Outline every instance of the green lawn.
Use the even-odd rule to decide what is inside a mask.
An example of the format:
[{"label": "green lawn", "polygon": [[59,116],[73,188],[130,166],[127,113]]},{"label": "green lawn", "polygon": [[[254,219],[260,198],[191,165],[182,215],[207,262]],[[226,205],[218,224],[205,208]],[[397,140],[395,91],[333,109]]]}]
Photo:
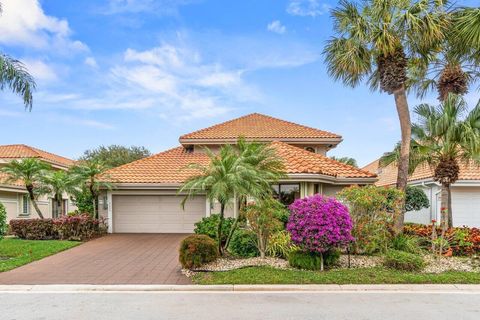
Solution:
[{"label": "green lawn", "polygon": [[412,284],[427,283],[450,284],[456,283],[475,284],[480,284],[480,273],[474,272],[447,272],[439,274],[427,274],[403,272],[376,267],[377,268],[331,270],[323,272],[292,270],[281,270],[268,267],[251,267],[224,272],[200,273],[194,276],[193,281],[198,284],[309,284]]},{"label": "green lawn", "polygon": [[4,272],[43,258],[73,247],[81,244],[81,242],[71,241],[49,240],[23,240],[15,238],[6,238],[0,241],[0,272]]}]

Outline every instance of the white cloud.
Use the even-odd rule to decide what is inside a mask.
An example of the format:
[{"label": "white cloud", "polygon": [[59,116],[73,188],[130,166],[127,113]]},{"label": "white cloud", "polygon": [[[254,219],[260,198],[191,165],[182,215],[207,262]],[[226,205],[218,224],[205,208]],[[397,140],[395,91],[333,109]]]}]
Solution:
[{"label": "white cloud", "polygon": [[109,0],[107,6],[101,10],[103,14],[111,14],[134,13],[151,13],[165,15],[176,15],[178,12],[178,7],[194,2],[193,0]]},{"label": "white cloud", "polygon": [[51,16],[45,14],[38,0],[2,0],[2,6],[3,12],[0,18],[0,43],[8,45],[16,45],[44,50],[48,50],[52,52],[69,53],[81,51],[88,51],[88,47],[80,41],[71,39],[71,32],[67,20],[61,19]]},{"label": "white cloud", "polygon": [[97,68],[98,67],[97,60],[96,62],[95,58],[91,57],[87,57],[86,59],[85,57],[84,64],[93,68]]},{"label": "white cloud", "polygon": [[284,34],[287,30],[287,26],[286,28],[279,20],[274,20],[267,25],[267,30],[273,32],[280,34]]},{"label": "white cloud", "polygon": [[267,25],[267,30],[280,34],[284,34],[286,32],[286,28],[284,25],[283,26],[279,20],[274,20],[276,21],[273,21]]},{"label": "white cloud", "polygon": [[31,73],[35,80],[54,81],[58,79],[57,73],[55,71],[53,67],[40,60],[37,60],[25,59],[21,61],[26,65],[27,70]]},{"label": "white cloud", "polygon": [[319,0],[291,0],[287,7],[287,13],[297,16],[306,16],[315,17],[327,13],[330,7],[327,3],[323,3]]}]

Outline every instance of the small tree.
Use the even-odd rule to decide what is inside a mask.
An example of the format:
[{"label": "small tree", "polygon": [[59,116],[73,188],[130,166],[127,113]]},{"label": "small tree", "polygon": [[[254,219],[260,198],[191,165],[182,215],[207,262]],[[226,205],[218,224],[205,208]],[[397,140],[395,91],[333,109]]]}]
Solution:
[{"label": "small tree", "polygon": [[95,149],[87,150],[84,153],[80,158],[81,161],[93,161],[102,162],[106,166],[111,168],[119,166],[125,164],[150,156],[151,154],[149,150],[142,146],[135,146],[127,147],[119,145],[112,145],[108,146],[101,146]]},{"label": "small tree", "polygon": [[7,231],[8,226],[7,225],[7,217],[6,210],[3,204],[0,201],[0,240],[3,239],[3,238]]},{"label": "small tree", "polygon": [[347,207],[334,198],[328,198],[318,194],[313,196],[297,200],[290,206],[291,214],[287,225],[287,229],[290,233],[292,238],[292,242],[299,246],[305,251],[320,254],[321,262],[321,270],[323,270],[323,253],[333,249],[348,245],[354,239],[351,234],[352,224]]},{"label": "small tree", "polygon": [[425,193],[422,189],[418,187],[408,186],[406,190],[405,210],[408,211],[418,211],[425,208],[425,209],[430,207],[429,199],[428,198]]},{"label": "small tree", "polygon": [[256,245],[260,253],[260,257],[264,260],[269,238],[272,233],[280,228],[282,224],[275,216],[278,207],[283,205],[274,199],[265,199],[254,203],[248,204],[244,209],[245,215],[249,223],[251,228],[257,236]]},{"label": "small tree", "polygon": [[6,182],[22,182],[29,195],[32,204],[36,212],[41,219],[44,219],[43,215],[36,202],[36,196],[44,192],[42,185],[42,179],[46,172],[51,169],[50,165],[35,158],[27,158],[20,160],[14,160],[10,162],[1,169],[7,176]]},{"label": "small tree", "polygon": [[65,215],[64,208],[62,204],[63,196],[64,193],[70,193],[78,187],[78,182],[72,175],[65,171],[61,170],[57,171],[52,171],[42,176],[41,181],[45,186],[53,195],[59,215],[61,216]]}]

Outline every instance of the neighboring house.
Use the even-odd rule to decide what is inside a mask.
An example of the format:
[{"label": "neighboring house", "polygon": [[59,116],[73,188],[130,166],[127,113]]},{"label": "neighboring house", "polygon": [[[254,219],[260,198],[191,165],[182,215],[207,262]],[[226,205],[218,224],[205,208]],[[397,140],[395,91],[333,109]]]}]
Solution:
[{"label": "neighboring house", "polygon": [[[31,203],[26,190],[21,181],[6,184],[5,179],[7,178],[6,174],[0,172],[0,201],[5,205],[7,213],[7,221],[19,218],[39,218]],[[66,158],[25,145],[0,145],[0,168],[12,160],[19,160],[25,158],[37,158],[51,165],[53,169],[62,170],[67,170],[70,166],[74,164],[74,161]],[[46,195],[41,197],[36,201],[45,218],[55,217],[57,213],[53,211],[55,210],[51,196]],[[72,211],[76,209],[69,199],[67,195],[64,195],[63,205],[66,210],[65,212]]]},{"label": "neighboring house", "polygon": [[[453,226],[460,226],[480,227],[480,167],[476,165],[473,162],[468,165],[460,164],[460,171],[459,180],[451,186],[452,200]],[[425,224],[429,224],[433,220],[440,221],[441,197],[440,193],[441,189],[440,185],[433,180],[433,170],[427,163],[418,167],[415,171],[409,178],[409,185],[421,187],[424,191],[429,199],[430,203],[430,208],[419,211],[408,212],[405,217],[405,221]],[[379,166],[379,159],[362,168],[378,175],[378,180],[375,185],[382,186],[388,186],[395,185],[397,174],[397,168],[393,163],[383,168]]]},{"label": "neighboring house", "polygon": [[[110,170],[106,173],[114,184],[114,189],[105,193],[101,200],[99,212],[109,220],[109,232],[156,233],[188,233],[193,231],[195,222],[212,213],[218,213],[218,204],[208,202],[203,195],[187,201],[184,210],[180,205],[184,197],[177,194],[178,189],[186,179],[198,172],[185,168],[191,163],[208,165],[209,160],[204,151],[204,146],[217,151],[223,144],[235,144],[240,136],[248,140],[269,143],[276,149],[278,156],[284,160],[288,178],[273,186],[276,195],[284,204],[288,205],[298,198],[319,193],[332,196],[346,186],[354,184],[364,185],[373,183],[377,180],[375,174],[332,160],[326,156],[327,151],[337,146],[343,140],[339,135],[255,113],[184,135],[179,138],[180,146],[152,156]],[[237,216],[238,205],[231,205],[228,209],[227,216]]]}]

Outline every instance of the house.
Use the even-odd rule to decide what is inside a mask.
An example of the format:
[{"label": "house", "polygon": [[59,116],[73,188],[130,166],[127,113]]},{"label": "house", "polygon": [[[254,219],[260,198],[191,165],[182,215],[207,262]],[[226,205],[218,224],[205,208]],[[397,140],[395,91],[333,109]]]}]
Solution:
[{"label": "house", "polygon": [[[204,151],[205,146],[215,151],[225,144],[235,144],[239,137],[243,137],[247,140],[267,143],[276,149],[278,156],[283,159],[288,177],[278,184],[272,186],[276,195],[284,204],[288,205],[298,198],[319,193],[332,196],[346,186],[357,184],[364,185],[373,183],[377,180],[375,174],[330,159],[326,155],[329,150],[336,147],[342,140],[340,135],[312,128],[260,114],[254,113],[184,135],[179,138],[180,146],[110,170],[106,174],[114,184],[114,189],[105,193],[99,207],[99,213],[109,220],[109,232],[120,233],[189,233],[193,231],[195,222],[212,213],[218,213],[219,204],[208,202],[205,196],[199,196],[186,202],[185,208],[180,207],[184,196],[176,194],[185,180],[197,172],[186,167],[192,163],[207,165],[210,161]],[[238,205],[231,204],[226,212],[227,216],[237,216]]]},{"label": "house", "polygon": [[[460,169],[459,180],[451,186],[452,202],[452,208],[453,226],[459,226],[480,227],[480,167],[473,163],[467,164],[460,164]],[[413,174],[410,175],[408,181],[409,185],[417,186],[423,189],[427,196],[430,202],[430,208],[406,213],[405,221],[426,224],[430,224],[432,220],[440,221],[441,197],[441,185],[433,180],[433,170],[428,164],[424,164],[417,167]],[[379,160],[375,160],[362,169],[369,171],[378,175],[378,180],[375,184],[379,186],[389,186],[396,184],[397,168],[395,164],[391,164],[383,168],[379,166]]]},{"label": "house", "polygon": [[[0,201],[6,207],[7,215],[7,222],[12,219],[23,218],[38,218],[38,216],[21,181],[13,183],[8,183],[5,181],[8,176],[4,173],[0,172]],[[0,145],[0,168],[12,160],[17,160],[25,158],[36,158],[51,165],[53,169],[60,170],[67,170],[70,166],[74,164],[74,161],[33,147],[21,144],[15,145]],[[53,203],[52,197],[48,195],[38,197],[37,203],[41,211],[45,218],[56,217],[56,207]],[[72,211],[76,209],[73,203],[69,200],[67,195],[65,195],[63,201],[65,212]]]}]

